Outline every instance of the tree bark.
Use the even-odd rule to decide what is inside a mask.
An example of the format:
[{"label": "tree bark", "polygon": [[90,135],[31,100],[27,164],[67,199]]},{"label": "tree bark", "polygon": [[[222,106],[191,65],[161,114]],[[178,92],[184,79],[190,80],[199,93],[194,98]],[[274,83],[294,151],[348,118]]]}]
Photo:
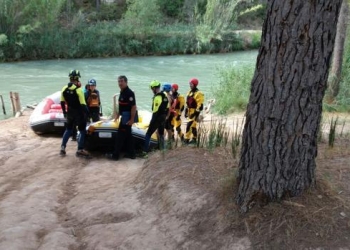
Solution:
[{"label": "tree bark", "polygon": [[246,115],[246,121],[243,134],[238,180],[239,188],[236,200],[242,212],[246,212],[257,201],[261,198],[268,201],[280,200],[286,195],[296,196],[309,187],[315,184],[315,159],[317,155],[317,135],[321,118],[322,108],[322,100],[326,90],[328,71],[330,64],[336,33],[334,26],[337,22],[342,0],[292,0],[288,1],[270,0],[267,5],[267,17],[263,26],[262,41],[257,60],[255,73],[251,85],[251,93]]},{"label": "tree bark", "polygon": [[339,92],[343,60],[344,49],[347,29],[348,21],[349,8],[347,0],[342,3],[337,26],[337,32],[335,42],[333,58],[332,62],[332,66],[330,74],[328,88],[328,92],[326,100],[329,103],[333,103],[335,99]]}]

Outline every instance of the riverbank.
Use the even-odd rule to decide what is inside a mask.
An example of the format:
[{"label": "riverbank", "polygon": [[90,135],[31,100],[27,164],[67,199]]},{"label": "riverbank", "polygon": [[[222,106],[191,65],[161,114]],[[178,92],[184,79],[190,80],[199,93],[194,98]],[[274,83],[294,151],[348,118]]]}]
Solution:
[{"label": "riverbank", "polygon": [[97,23],[73,28],[65,27],[57,27],[43,31],[34,28],[24,31],[19,35],[11,37],[1,37],[0,46],[0,61],[8,62],[13,61],[54,59],[89,58],[101,58],[127,56],[173,55],[224,53],[245,50],[257,49],[260,45],[261,31],[257,30],[229,30],[218,36],[211,34],[202,33],[192,26],[188,25],[154,26],[135,29],[111,22],[99,22]]},{"label": "riverbank", "polygon": [[133,160],[123,159],[117,162],[106,160],[101,154],[95,154],[92,160],[77,159],[74,155],[76,143],[68,142],[67,156],[62,158],[57,154],[61,137],[36,136],[28,126],[29,112],[25,112],[22,117],[0,121],[2,132],[0,136],[0,249],[73,249],[128,249],[132,250],[145,249],[243,249],[314,249],[318,248],[331,249],[347,249],[350,243],[348,236],[348,215],[347,202],[350,198],[350,187],[348,180],[350,173],[350,151],[348,139],[338,140],[333,150],[321,143],[317,165],[318,178],[325,177],[330,183],[334,191],[322,185],[321,189],[313,190],[300,197],[290,198],[284,203],[272,203],[263,207],[259,207],[246,215],[239,214],[234,204],[234,175],[237,170],[237,159],[232,157],[226,149],[211,150],[182,147],[166,152],[164,156],[157,153],[152,154],[148,160],[140,159]]}]

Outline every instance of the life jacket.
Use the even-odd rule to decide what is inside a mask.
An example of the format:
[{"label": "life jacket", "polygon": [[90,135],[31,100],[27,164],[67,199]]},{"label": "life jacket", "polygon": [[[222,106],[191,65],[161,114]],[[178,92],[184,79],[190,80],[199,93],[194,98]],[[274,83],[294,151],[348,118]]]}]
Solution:
[{"label": "life jacket", "polygon": [[184,108],[182,106],[181,108],[181,103],[184,103],[184,97],[178,93],[174,93],[172,96],[173,100],[172,105],[172,109],[176,110],[180,110]]},{"label": "life jacket", "polygon": [[76,109],[81,107],[80,100],[79,102],[79,97],[76,91],[77,91],[78,87],[75,86],[74,90],[69,88],[74,84],[70,83],[69,83],[67,87],[66,87],[62,93],[64,98],[66,102],[68,107],[71,108]]},{"label": "life jacket", "polygon": [[98,93],[96,92],[89,92],[89,96],[87,100],[87,106],[91,108],[92,107],[98,107],[100,106],[100,102]]},{"label": "life jacket", "polygon": [[188,93],[186,103],[188,108],[197,108],[197,103],[194,97],[195,93],[199,90],[194,90],[196,91],[191,91]]},{"label": "life jacket", "polygon": [[[162,101],[159,107],[157,112],[160,114],[167,114],[169,109],[169,100],[167,94],[162,91],[158,93],[153,97],[160,96],[161,96],[162,100]],[[153,104],[152,106],[152,112],[153,110]]]}]

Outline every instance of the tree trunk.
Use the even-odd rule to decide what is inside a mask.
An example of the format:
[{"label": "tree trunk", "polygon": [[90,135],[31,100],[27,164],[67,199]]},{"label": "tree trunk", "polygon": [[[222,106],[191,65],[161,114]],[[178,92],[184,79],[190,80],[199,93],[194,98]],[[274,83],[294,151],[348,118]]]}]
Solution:
[{"label": "tree trunk", "polygon": [[337,25],[337,33],[335,41],[334,49],[334,53],[332,62],[332,66],[329,79],[328,90],[326,101],[329,103],[335,102],[334,101],[339,92],[343,59],[344,50],[346,35],[348,20],[349,8],[347,0],[345,0],[342,4]]},{"label": "tree trunk", "polygon": [[238,178],[239,188],[236,200],[242,211],[246,212],[253,204],[261,198],[268,201],[280,200],[286,195],[299,195],[302,191],[315,184],[315,158],[317,154],[317,135],[321,118],[322,108],[322,100],[326,90],[328,71],[330,64],[336,32],[333,25],[337,22],[342,0],[302,0],[284,1],[270,0],[267,5],[267,17],[263,26],[262,40],[255,71],[251,86],[251,93],[246,115],[246,122],[244,128]]},{"label": "tree trunk", "polygon": [[96,0],[96,11],[99,12],[100,8],[100,0]]}]

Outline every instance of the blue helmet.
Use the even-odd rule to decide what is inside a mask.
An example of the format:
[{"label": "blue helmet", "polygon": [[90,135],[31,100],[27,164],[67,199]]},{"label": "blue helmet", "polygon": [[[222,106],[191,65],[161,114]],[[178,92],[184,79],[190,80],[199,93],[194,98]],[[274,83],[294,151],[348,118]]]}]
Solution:
[{"label": "blue helmet", "polygon": [[163,91],[168,92],[170,92],[172,87],[170,83],[163,83]]},{"label": "blue helmet", "polygon": [[88,81],[88,85],[92,86],[96,86],[96,80],[95,79],[91,79]]}]

